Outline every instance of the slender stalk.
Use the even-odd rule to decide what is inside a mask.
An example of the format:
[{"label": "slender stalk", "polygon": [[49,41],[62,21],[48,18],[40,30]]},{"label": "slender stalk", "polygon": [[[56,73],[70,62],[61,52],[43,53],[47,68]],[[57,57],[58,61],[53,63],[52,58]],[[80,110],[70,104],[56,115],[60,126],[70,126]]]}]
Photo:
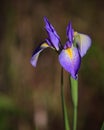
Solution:
[{"label": "slender stalk", "polygon": [[63,114],[64,126],[65,130],[70,130],[68,118],[67,110],[65,102],[64,92],[64,88],[63,75],[63,67],[61,70],[61,95],[62,109]]},{"label": "slender stalk", "polygon": [[64,102],[64,92],[63,79],[63,68],[61,68],[61,97],[62,109],[63,116],[64,124],[64,128],[65,126],[65,117],[64,119],[65,115]]},{"label": "slender stalk", "polygon": [[76,130],[77,128],[77,116],[78,102],[78,80],[76,80],[72,78],[70,78],[71,82],[71,92],[73,105],[74,109],[74,111],[73,115],[74,113],[73,118],[73,130]]},{"label": "slender stalk", "polygon": [[73,124],[73,130],[76,130],[77,128],[77,107],[74,107],[74,111]]}]

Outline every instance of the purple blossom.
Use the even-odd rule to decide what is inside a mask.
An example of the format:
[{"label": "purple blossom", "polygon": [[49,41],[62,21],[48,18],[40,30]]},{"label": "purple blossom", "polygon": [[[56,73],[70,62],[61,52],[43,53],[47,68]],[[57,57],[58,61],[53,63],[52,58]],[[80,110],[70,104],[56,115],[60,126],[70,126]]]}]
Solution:
[{"label": "purple blossom", "polygon": [[85,55],[88,49],[90,48],[91,44],[91,40],[89,36],[87,35],[76,32],[75,33],[71,23],[69,23],[66,30],[67,40],[64,46],[62,47],[61,41],[59,36],[54,28],[50,23],[46,17],[44,17],[45,27],[46,30],[48,35],[48,38],[37,47],[34,52],[31,59],[31,64],[35,67],[36,67],[38,58],[40,53],[41,52],[45,49],[49,47],[57,51],[59,55],[58,56],[59,61],[61,65],[66,71],[70,73],[71,76],[75,79],[77,79],[77,77],[81,62],[81,58]]}]

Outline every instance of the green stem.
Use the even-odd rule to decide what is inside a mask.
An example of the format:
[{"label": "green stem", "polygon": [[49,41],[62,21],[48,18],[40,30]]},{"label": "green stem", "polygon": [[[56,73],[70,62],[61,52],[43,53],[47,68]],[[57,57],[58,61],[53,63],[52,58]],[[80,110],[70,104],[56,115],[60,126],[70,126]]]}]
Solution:
[{"label": "green stem", "polygon": [[77,126],[77,107],[74,107],[74,112],[73,125],[73,130],[76,130]]},{"label": "green stem", "polygon": [[61,97],[62,109],[63,116],[64,124],[64,128],[65,126],[65,115],[64,102],[64,93],[63,80],[63,67],[61,70]]},{"label": "green stem", "polygon": [[78,80],[76,80],[72,78],[70,78],[71,82],[71,92],[73,105],[74,109],[73,122],[73,130],[76,130],[77,128],[77,116],[78,102]]},{"label": "green stem", "polygon": [[67,108],[66,107],[64,95],[64,89],[63,76],[63,67],[61,70],[61,96],[62,106],[63,118],[64,122],[64,126],[65,130],[70,130],[68,118]]}]

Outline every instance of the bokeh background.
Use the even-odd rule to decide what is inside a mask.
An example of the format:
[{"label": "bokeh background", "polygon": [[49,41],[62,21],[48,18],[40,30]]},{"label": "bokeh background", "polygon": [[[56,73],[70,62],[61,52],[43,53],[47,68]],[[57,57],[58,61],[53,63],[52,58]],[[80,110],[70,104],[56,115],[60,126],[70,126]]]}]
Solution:
[{"label": "bokeh background", "polygon": [[[50,49],[46,49],[39,58],[38,65],[36,68],[33,68],[30,63],[30,59],[33,51],[37,45],[43,41],[47,36],[44,27],[43,17],[47,16],[57,31],[60,36],[63,44],[66,40],[66,28],[69,21],[73,21],[72,22],[74,29],[78,31],[89,35],[92,39],[92,46],[85,57],[82,60],[81,67],[79,73],[79,95],[78,118],[78,130],[99,130],[104,120],[104,0],[59,0],[61,1],[55,0],[1,0],[0,3],[0,130],[64,130],[63,121],[61,105],[60,88],[60,65],[58,61],[58,57],[54,51]],[[68,74],[64,70],[65,88],[65,93],[69,115],[71,127],[72,127],[72,118],[73,110],[70,93],[70,87],[68,79]]]}]

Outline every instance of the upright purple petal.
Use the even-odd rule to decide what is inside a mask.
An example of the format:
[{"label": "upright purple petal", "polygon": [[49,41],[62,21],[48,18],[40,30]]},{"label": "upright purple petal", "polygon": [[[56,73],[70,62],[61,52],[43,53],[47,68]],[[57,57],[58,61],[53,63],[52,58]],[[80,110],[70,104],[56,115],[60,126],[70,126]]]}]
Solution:
[{"label": "upright purple petal", "polygon": [[[78,35],[75,35],[77,46],[78,44],[79,51],[82,58],[86,53],[90,47],[91,45],[91,38],[87,35],[79,33],[76,34]],[[77,38],[76,39],[76,37],[77,37]]]},{"label": "upright purple petal", "polygon": [[69,40],[65,43],[64,48],[64,49],[71,48],[72,45]]},{"label": "upright purple petal", "polygon": [[60,38],[54,28],[50,23],[46,17],[44,17],[45,27],[45,28],[47,32],[52,46],[58,51],[59,51],[60,47],[59,43],[60,45]]},{"label": "upright purple petal", "polygon": [[62,51],[59,56],[59,61],[62,66],[65,70],[69,72],[74,79],[77,79],[77,74],[80,67],[81,62],[81,58],[77,49],[78,48],[73,47],[72,48],[68,48],[63,50]]},{"label": "upright purple petal", "polygon": [[70,22],[67,27],[66,33],[67,35],[67,39],[68,37],[69,43],[67,44],[70,48],[71,47],[73,42],[74,30],[73,30],[71,22]]},{"label": "upright purple petal", "polygon": [[42,51],[48,47],[51,47],[46,43],[45,42],[43,43],[38,47],[37,47],[33,53],[32,57],[30,63],[31,61],[32,66],[36,67],[38,59],[39,56]]}]

